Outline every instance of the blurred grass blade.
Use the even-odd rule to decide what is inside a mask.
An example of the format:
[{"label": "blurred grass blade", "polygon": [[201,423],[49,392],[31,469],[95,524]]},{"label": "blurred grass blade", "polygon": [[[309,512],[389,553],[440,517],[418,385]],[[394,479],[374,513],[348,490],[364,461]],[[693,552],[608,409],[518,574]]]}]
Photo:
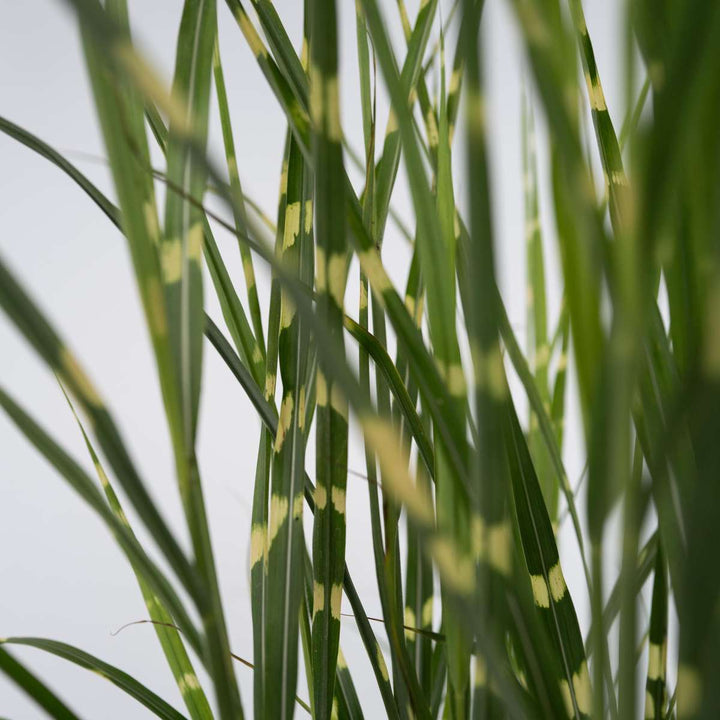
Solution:
[{"label": "blurred grass blade", "polygon": [[[525,209],[525,232],[527,267],[526,315],[527,321],[528,356],[532,363],[536,386],[542,402],[550,409],[550,396],[548,372],[550,349],[548,342],[545,276],[542,229],[540,224],[535,130],[532,106],[527,94],[523,93],[522,132],[523,177]],[[551,460],[543,444],[536,414],[531,410],[529,420],[528,442],[551,520],[557,522],[559,483],[552,478]]]},{"label": "blurred grass blade", "polygon": [[75,357],[59,337],[43,315],[0,260],[0,304],[38,354],[57,375],[75,398],[83,411],[91,421],[100,447],[131,502],[179,578],[192,597],[196,595],[197,588],[195,575],[189,563],[149,495],[126,450],[118,430],[100,395]]},{"label": "blurred grass blade", "polygon": [[71,662],[95,673],[108,680],[147,708],[157,717],[167,720],[183,720],[184,716],[153,692],[143,685],[130,675],[109,664],[102,661],[92,655],[70,645],[53,640],[31,637],[12,637],[3,639],[2,643],[34,647]]},{"label": "blurred grass blade", "polygon": [[0,670],[50,716],[56,720],[79,720],[77,715],[68,708],[57,696],[34,675],[1,646],[0,648]]}]

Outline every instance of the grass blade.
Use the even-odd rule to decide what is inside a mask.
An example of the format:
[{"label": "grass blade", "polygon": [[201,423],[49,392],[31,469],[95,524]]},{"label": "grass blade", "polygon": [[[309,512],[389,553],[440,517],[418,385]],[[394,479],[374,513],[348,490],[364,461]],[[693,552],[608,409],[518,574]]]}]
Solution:
[{"label": "grass blade", "polygon": [[[172,616],[167,612],[160,599],[154,592],[139,567],[131,563],[139,585],[145,604],[164,653],[192,720],[212,720],[213,716],[211,709],[185,648],[182,638],[172,622]],[[82,435],[110,508],[121,523],[127,524],[129,533],[134,536],[118,498],[67,393],[60,383],[61,388]]]},{"label": "grass blade", "polygon": [[[344,353],[342,329],[343,307],[347,269],[347,254],[345,236],[345,209],[342,137],[339,114],[336,0],[320,0],[311,6],[309,69],[315,179],[314,205],[315,210],[317,313],[328,330],[329,339],[338,354]],[[313,531],[314,596],[312,634],[315,711],[320,717],[328,717],[331,713],[340,631],[340,617],[345,550],[345,499],[347,476],[347,401],[328,372],[325,359],[321,357],[317,375],[316,486],[316,509]]]},{"label": "grass blade", "polygon": [[78,720],[78,716],[73,712],[46,686],[9,653],[4,648],[0,646],[0,670],[4,673],[17,685],[26,692],[28,696],[55,720]]},{"label": "grass blade", "polygon": [[[273,628],[267,639],[265,712],[273,717],[287,718],[292,716],[297,681],[298,623],[303,584],[303,554],[302,515],[304,488],[305,414],[308,375],[309,335],[302,318],[295,313],[292,299],[282,292],[279,339],[279,360],[283,386],[279,425],[274,446],[268,540],[266,620]],[[300,282],[310,285],[313,278],[311,221],[312,203],[308,196],[304,162],[295,142],[291,141],[288,166],[287,198],[281,260],[289,272],[296,273]]]},{"label": "grass blade", "polygon": [[92,655],[70,645],[58,641],[41,638],[29,637],[12,637],[3,639],[1,643],[34,647],[78,665],[105,678],[146,707],[156,716],[165,720],[183,720],[184,716],[150,690],[128,674],[111,665],[100,660]]}]

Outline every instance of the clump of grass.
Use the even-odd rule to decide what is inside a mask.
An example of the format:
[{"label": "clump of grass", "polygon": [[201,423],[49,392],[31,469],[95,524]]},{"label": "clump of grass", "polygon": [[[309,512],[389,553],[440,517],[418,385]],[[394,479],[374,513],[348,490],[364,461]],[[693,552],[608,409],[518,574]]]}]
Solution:
[{"label": "clump of grass", "polygon": [[[298,708],[319,718],[362,718],[367,711],[340,648],[342,596],[348,599],[388,718],[633,718],[641,704],[647,718],[717,718],[720,705],[719,567],[708,559],[719,537],[720,319],[720,138],[715,127],[720,98],[720,6],[711,0],[628,4],[628,111],[619,137],[608,109],[580,0],[564,5],[553,0],[511,0],[529,66],[522,122],[528,281],[527,358],[508,320],[498,286],[482,60],[482,0],[459,0],[446,22],[457,23],[456,44],[449,46],[436,0],[424,1],[414,16],[398,1],[407,49],[398,56],[385,27],[392,8],[367,0],[355,5],[364,155],[361,183],[352,183],[345,166],[356,157],[340,120],[338,62],[337,2],[305,2],[302,49],[298,53],[271,2],[226,0],[230,15],[211,0],[185,0],[172,88],[165,87],[132,43],[125,0],[69,0],[77,18],[115,190],[116,204],[56,150],[3,117],[0,130],[50,160],[82,189],[126,237],[156,361],[191,549],[186,553],[147,490],[109,409],[80,362],[7,267],[0,261],[0,304],[66,391],[98,476],[94,479],[2,388],[0,404],[19,429],[102,520],[128,558],[188,714],[194,720],[244,718],[290,718]],[[233,667],[195,448],[203,352],[218,352],[249,398],[260,423],[250,538],[254,697],[241,699]],[[217,21],[235,22],[287,119],[274,248],[241,184],[217,35]],[[349,422],[362,431],[372,527],[366,551],[375,569],[383,624],[372,627],[345,563]],[[12,636],[1,643],[30,645],[103,675],[160,718],[184,717],[136,678],[62,641]],[[406,287],[399,292],[383,266],[382,253],[400,163],[406,168],[414,216]],[[586,534],[562,460],[567,366],[576,373],[587,458]],[[583,566],[592,625],[584,641],[555,539],[562,512],[569,513]],[[2,646],[0,668],[54,718],[75,718],[69,707]],[[562,276],[560,313],[550,315],[544,258],[551,232],[540,223],[539,194],[551,195]],[[604,592],[609,514],[622,505],[621,570],[609,596]],[[241,249],[247,298],[228,271],[211,227],[235,237]],[[226,167],[218,167],[205,153],[213,87],[222,125]],[[135,510],[168,569],[158,567],[129,526],[114,486]],[[540,182],[534,116],[547,123],[552,182]],[[272,268],[269,314],[262,317],[253,264]],[[637,612],[640,592],[653,576],[651,614],[645,625]],[[679,651],[668,658],[669,607],[677,608]],[[345,292],[353,257],[360,262],[359,304]],[[211,213],[203,203],[209,187],[221,198],[230,221]],[[205,315],[203,297],[217,294],[225,328]],[[391,101],[390,117],[379,118],[374,97],[381,82]],[[167,160],[160,174],[149,165],[154,142]],[[299,662],[308,680],[308,704],[298,697]],[[207,671],[207,688],[198,681],[188,650]],[[531,411],[525,428],[515,408],[523,395]],[[596,192],[591,165],[599,162],[606,182]],[[619,618],[619,651],[613,652],[607,636]],[[648,521],[656,527],[642,548],[639,528]],[[647,81],[636,88],[636,50]],[[315,441],[315,468],[305,462],[310,439]],[[313,513],[312,538],[302,531],[306,512]],[[511,393],[507,377],[512,366],[521,388]],[[659,312],[660,287],[667,288],[667,314]],[[388,636],[389,656],[383,656],[376,633]],[[156,187],[166,185],[162,223]],[[454,183],[462,152],[467,176]],[[589,111],[593,129],[584,132],[581,117]]]}]

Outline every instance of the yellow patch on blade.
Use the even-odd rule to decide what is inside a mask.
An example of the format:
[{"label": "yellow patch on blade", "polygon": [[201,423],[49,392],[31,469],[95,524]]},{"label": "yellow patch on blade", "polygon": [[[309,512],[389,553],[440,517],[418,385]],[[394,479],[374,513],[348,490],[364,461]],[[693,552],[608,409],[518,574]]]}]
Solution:
[{"label": "yellow patch on blade", "polygon": [[386,129],[386,137],[392,133],[397,131],[398,129],[397,117],[392,107],[389,112],[387,124]]},{"label": "yellow patch on blade", "polygon": [[557,371],[558,373],[566,371],[567,366],[567,355],[564,351],[558,358]]},{"label": "yellow patch on blade", "polygon": [[181,280],[183,268],[183,255],[182,244],[179,238],[172,238],[162,243],[160,247],[161,253],[161,260],[163,280],[167,284],[175,283]]},{"label": "yellow patch on blade", "polygon": [[276,435],[275,442],[275,452],[278,453],[281,449],[286,435],[292,421],[292,415],[294,404],[294,400],[292,394],[287,394],[282,402]]},{"label": "yellow patch on blade", "polygon": [[347,669],[347,663],[343,653],[341,649],[338,651],[337,666],[340,670]]},{"label": "yellow patch on blade", "polygon": [[384,681],[387,682],[389,681],[389,675],[382,651],[379,645],[376,645],[376,651],[378,663],[379,668]]},{"label": "yellow patch on blade", "polygon": [[307,38],[303,37],[302,45],[301,50],[301,56],[300,58],[303,69],[307,71],[308,53],[308,47]]},{"label": "yellow patch on blade", "polygon": [[94,466],[98,475],[100,481],[103,488],[106,488],[110,485],[109,480],[102,466],[98,462],[94,462]]},{"label": "yellow patch on blade", "polygon": [[324,610],[324,586],[321,584],[315,581],[313,585],[313,618],[320,612]]},{"label": "yellow patch on blade", "polygon": [[344,298],[346,283],[346,268],[347,266],[345,254],[334,253],[330,255],[327,270],[328,291],[335,301],[338,307],[342,310],[344,303]]},{"label": "yellow patch on blade", "polygon": [[299,391],[298,412],[298,426],[301,432],[304,428],[306,412],[306,395],[305,386],[302,386]]},{"label": "yellow patch on blade", "polygon": [[583,661],[578,672],[573,675],[573,686],[575,694],[575,698],[580,712],[586,715],[590,715],[592,707],[592,697],[590,679],[587,664]]},{"label": "yellow patch on blade", "polygon": [[483,135],[485,127],[485,102],[483,96],[475,90],[469,89],[467,96],[466,112],[468,121],[471,129],[474,134]]},{"label": "yellow patch on blade", "polygon": [[425,602],[422,609],[422,620],[423,626],[431,626],[433,619],[433,599],[431,595]]},{"label": "yellow patch on blade", "polygon": [[279,189],[279,194],[280,198],[287,193],[288,177],[288,165],[287,161],[283,161],[281,171],[281,175]]},{"label": "yellow patch on blade", "polygon": [[574,708],[571,691],[567,680],[564,679],[560,681],[560,689],[567,712],[569,717],[573,717],[575,713]]},{"label": "yellow patch on blade", "polygon": [[383,266],[378,251],[372,248],[359,254],[358,256],[361,267],[375,293],[379,295],[392,287],[390,280]]},{"label": "yellow patch on blade", "polygon": [[332,487],[331,494],[332,503],[334,508],[339,514],[344,515],[346,508],[346,494],[345,490],[336,487]]},{"label": "yellow patch on blade", "polygon": [[168,117],[169,124],[174,134],[189,136],[193,134],[186,102],[175,94],[168,93],[165,84],[136,51],[132,44],[124,38],[114,44],[112,51],[121,65],[132,79],[142,95],[152,99]]},{"label": "yellow patch on blade", "polygon": [[535,217],[525,223],[525,239],[529,240],[536,236],[534,234],[540,230],[540,220]]},{"label": "yellow patch on blade", "polygon": [[237,9],[234,14],[242,32],[245,37],[252,52],[256,58],[267,57],[267,51],[259,35],[252,24],[247,14],[242,9]]},{"label": "yellow patch on blade", "polygon": [[323,373],[318,369],[316,376],[316,405],[319,407],[323,407],[327,406],[328,400],[327,383]]},{"label": "yellow patch on blade", "polygon": [[644,717],[648,720],[653,720],[656,716],[654,699],[650,692],[646,690],[645,695],[645,706]]},{"label": "yellow patch on blade", "polygon": [[250,565],[251,569],[262,559],[264,558],[265,552],[266,529],[265,525],[259,524],[252,525],[250,544]]},{"label": "yellow patch on blade", "polygon": [[475,656],[474,661],[474,672],[473,677],[475,687],[485,687],[487,684],[487,666],[485,656]]},{"label": "yellow patch on blade", "polygon": [[404,632],[406,640],[414,641],[416,638],[416,633],[412,628],[416,628],[416,621],[415,614],[412,608],[408,607],[405,607],[404,612]]},{"label": "yellow patch on blade", "polygon": [[466,393],[466,382],[464,372],[461,364],[459,363],[448,365],[444,370],[444,378],[450,394],[455,397],[463,397]]},{"label": "yellow patch on blade", "polygon": [[414,318],[415,314],[415,298],[409,295],[405,295],[405,305],[407,309],[410,316]]},{"label": "yellow patch on blade", "polygon": [[445,537],[436,537],[429,542],[430,553],[436,564],[440,575],[441,581],[454,591],[463,594],[470,594],[475,586],[475,565],[472,559],[462,555],[450,539]]},{"label": "yellow patch on blade", "polygon": [[474,514],[471,521],[471,540],[473,552],[473,555],[476,561],[480,561],[484,558],[485,552],[486,536],[484,520],[480,514]]},{"label": "yellow patch on blade", "polygon": [[268,536],[268,547],[270,546],[277,535],[280,528],[287,518],[288,512],[288,502],[287,498],[273,494],[271,498],[270,513],[270,524]]},{"label": "yellow patch on blade", "polygon": [[199,681],[194,673],[187,672],[182,676],[182,680],[186,688],[190,691],[198,690],[200,687]]},{"label": "yellow patch on blade", "polygon": [[376,416],[371,415],[361,418],[361,425],[366,439],[377,455],[383,474],[384,483],[387,488],[394,496],[397,501],[405,505],[408,511],[417,521],[429,526],[434,523],[434,514],[431,501],[426,492],[414,484],[408,472],[408,464],[406,455],[401,449],[395,431],[389,423]]},{"label": "yellow patch on blade", "polygon": [[327,287],[327,266],[325,252],[324,248],[316,244],[315,266],[316,288],[319,293],[325,291]]},{"label": "yellow patch on blade", "polygon": [[309,90],[310,94],[309,101],[310,116],[313,123],[317,128],[321,127],[321,123],[323,115],[323,76],[319,68],[311,61],[308,73],[309,79]]},{"label": "yellow patch on blade", "polygon": [[705,320],[704,324],[705,340],[702,355],[702,362],[703,368],[709,377],[715,379],[720,378],[720,316],[716,310],[720,305],[720,282],[712,280],[709,285],[705,301]]},{"label": "yellow patch on blade", "polygon": [[298,519],[302,517],[304,497],[302,493],[298,493],[295,497],[293,501],[293,518]]},{"label": "yellow patch on blade", "polygon": [[473,350],[477,387],[485,390],[497,401],[503,401],[508,393],[503,360],[499,345],[496,341],[487,352],[483,352],[479,347],[475,346]]},{"label": "yellow patch on blade", "polygon": [[702,680],[700,674],[697,669],[686,664],[681,664],[678,669],[677,682],[677,693],[678,719],[686,718],[697,714],[701,706],[702,700]]},{"label": "yellow patch on blade", "polygon": [[610,180],[613,185],[623,187],[629,187],[629,183],[626,174],[621,170],[613,170],[610,175]]},{"label": "yellow patch on blade", "polygon": [[664,680],[665,674],[667,647],[666,643],[659,645],[655,643],[649,643],[648,671],[648,680]]},{"label": "yellow patch on blade", "polygon": [[301,205],[299,201],[287,204],[286,208],[282,248],[283,252],[293,246],[300,231],[300,223]]},{"label": "yellow patch on blade", "polygon": [[238,169],[237,162],[235,155],[228,155],[227,160],[228,174],[229,172],[230,177],[237,177],[238,173]]},{"label": "yellow patch on blade", "polygon": [[489,565],[499,573],[505,576],[509,576],[511,569],[512,547],[512,535],[509,524],[505,522],[501,522],[487,527],[487,552]]},{"label": "yellow patch on blade", "polygon": [[437,147],[439,140],[439,136],[438,129],[434,114],[431,108],[429,108],[425,118],[429,147]]},{"label": "yellow patch on blade", "polygon": [[326,131],[329,139],[336,142],[342,142],[342,130],[340,116],[338,81],[337,75],[327,78],[326,85],[325,112],[326,110]]},{"label": "yellow patch on blade", "polygon": [[304,228],[306,234],[309,234],[311,232],[313,224],[313,201],[309,199],[305,201],[305,205]]},{"label": "yellow patch on blade", "polygon": [[160,233],[156,209],[154,205],[151,201],[146,201],[143,206],[143,209],[145,221],[145,225],[149,236],[153,243],[158,244],[160,237]]},{"label": "yellow patch on blade", "polygon": [[548,344],[543,344],[538,348],[535,360],[536,367],[541,368],[547,367],[549,361],[550,351]]},{"label": "yellow patch on blade", "polygon": [[58,369],[61,376],[70,388],[74,390],[80,397],[82,401],[96,407],[101,407],[103,403],[99,394],[90,380],[74,356],[64,345],[60,350],[58,359],[59,365]]},{"label": "yellow patch on blade", "polygon": [[261,363],[263,359],[261,351],[259,345],[255,344],[253,348],[252,355],[252,361],[255,365]]},{"label": "yellow patch on blade", "polygon": [[249,256],[244,257],[242,262],[243,266],[243,270],[247,286],[249,291],[255,284],[255,279],[254,268],[251,257]]},{"label": "yellow patch on blade", "polygon": [[450,80],[448,90],[448,95],[453,95],[459,90],[461,77],[461,71],[459,67],[453,70]]},{"label": "yellow patch on blade", "polygon": [[280,330],[283,330],[289,328],[296,314],[296,308],[294,303],[287,294],[283,291],[281,301],[281,307]]},{"label": "yellow patch on blade", "polygon": [[164,293],[159,281],[154,277],[149,277],[146,281],[146,311],[152,335],[163,337],[167,332],[165,298]]},{"label": "yellow patch on blade", "polygon": [[335,620],[339,621],[341,616],[342,596],[342,589],[343,591],[342,583],[335,583],[331,589],[331,600],[330,604],[331,608],[331,615]]},{"label": "yellow patch on blade", "polygon": [[199,263],[201,259],[204,234],[202,224],[199,221],[192,226],[188,232],[187,240],[188,244],[188,255],[191,260]]},{"label": "yellow patch on blade", "polygon": [[548,576],[549,586],[552,597],[555,602],[559,602],[564,596],[567,589],[561,568],[558,561],[550,570]]},{"label": "yellow patch on blade", "polygon": [[325,508],[327,503],[327,493],[325,487],[322,485],[316,485],[314,493],[314,500],[316,509],[321,510]]},{"label": "yellow patch on blade", "polygon": [[363,281],[360,286],[360,299],[359,303],[360,309],[364,309],[368,307],[368,298],[367,285]]},{"label": "yellow patch on blade", "polygon": [[542,575],[530,575],[532,590],[535,602],[538,607],[545,608],[550,608],[550,602],[548,588],[545,579]]},{"label": "yellow patch on blade", "polygon": [[276,377],[275,373],[269,373],[266,375],[265,386],[265,398],[266,400],[273,396],[275,391]]},{"label": "yellow patch on blade", "polygon": [[331,407],[341,416],[346,419],[348,415],[348,407],[346,398],[340,389],[337,383],[332,383],[330,396]]},{"label": "yellow patch on blade", "polygon": [[594,84],[588,73],[585,77],[587,85],[591,108],[596,111],[606,111],[607,109],[603,91],[599,83],[595,83]]}]

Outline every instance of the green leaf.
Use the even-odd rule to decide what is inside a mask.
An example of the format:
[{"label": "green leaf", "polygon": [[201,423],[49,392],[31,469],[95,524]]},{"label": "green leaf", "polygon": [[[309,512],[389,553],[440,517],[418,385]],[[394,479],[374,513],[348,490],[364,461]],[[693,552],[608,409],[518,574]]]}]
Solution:
[{"label": "green leaf", "polygon": [[52,717],[58,720],[79,720],[77,716],[43,683],[2,647],[0,647],[0,670],[4,673],[19,687],[26,692],[29,697]]},{"label": "green leaf", "polygon": [[92,655],[70,645],[54,640],[32,637],[10,637],[2,640],[2,644],[13,644],[34,647],[66,660],[95,673],[105,678],[146,707],[156,716],[165,720],[183,720],[184,716],[178,712],[161,698],[130,675],[119,669],[100,660]]}]

